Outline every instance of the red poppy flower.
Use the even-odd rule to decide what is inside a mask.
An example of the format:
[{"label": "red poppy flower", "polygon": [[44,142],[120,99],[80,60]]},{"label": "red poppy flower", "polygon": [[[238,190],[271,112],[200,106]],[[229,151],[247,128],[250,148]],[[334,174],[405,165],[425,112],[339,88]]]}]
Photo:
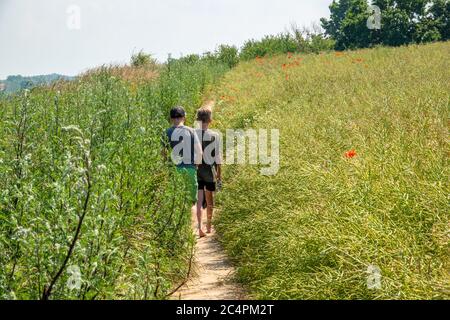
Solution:
[{"label": "red poppy flower", "polygon": [[355,157],[356,155],[357,157],[357,154],[355,150],[351,150],[345,153],[345,157],[348,159],[351,159]]}]

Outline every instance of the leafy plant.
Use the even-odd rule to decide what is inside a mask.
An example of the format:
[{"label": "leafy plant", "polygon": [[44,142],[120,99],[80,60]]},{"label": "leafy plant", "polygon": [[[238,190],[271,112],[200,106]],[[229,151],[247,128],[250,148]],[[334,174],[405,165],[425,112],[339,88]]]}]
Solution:
[{"label": "leafy plant", "polygon": [[149,54],[144,53],[141,49],[141,51],[137,53],[132,55],[131,60],[131,66],[136,67],[147,67],[156,65],[156,60]]}]

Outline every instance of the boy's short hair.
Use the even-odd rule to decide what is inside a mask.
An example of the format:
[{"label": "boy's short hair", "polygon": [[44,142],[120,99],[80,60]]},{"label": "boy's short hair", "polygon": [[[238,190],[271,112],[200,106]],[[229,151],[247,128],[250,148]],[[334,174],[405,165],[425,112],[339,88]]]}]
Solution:
[{"label": "boy's short hair", "polygon": [[183,118],[186,117],[186,113],[183,107],[179,106],[172,108],[170,112],[170,118],[173,119]]},{"label": "boy's short hair", "polygon": [[201,121],[203,123],[208,123],[212,121],[212,111],[209,109],[205,108],[202,108],[197,111],[197,121]]}]

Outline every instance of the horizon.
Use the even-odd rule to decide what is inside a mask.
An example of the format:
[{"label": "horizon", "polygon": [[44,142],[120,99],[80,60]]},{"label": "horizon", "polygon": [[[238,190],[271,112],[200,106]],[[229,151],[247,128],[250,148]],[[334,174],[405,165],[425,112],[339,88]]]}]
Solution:
[{"label": "horizon", "polygon": [[[12,75],[20,75],[26,77],[53,74],[68,76],[76,76],[85,71],[103,64],[127,64],[132,54],[141,51],[152,54],[159,62],[164,62],[170,53],[175,58],[188,54],[202,54],[209,51],[213,51],[221,44],[232,45],[240,47],[248,40],[261,38],[266,35],[277,34],[289,28],[290,24],[295,23],[300,26],[308,26],[329,15],[328,7],[332,0],[285,0],[261,3],[256,0],[252,0],[242,3],[237,0],[219,0],[212,3],[205,0],[178,0],[145,2],[141,0],[131,0],[127,2],[116,0],[100,0],[94,1],[80,0],[67,1],[43,0],[38,3],[31,0],[0,0],[0,41],[4,48],[0,52],[0,81]],[[168,21],[167,16],[173,17],[173,21]]]}]

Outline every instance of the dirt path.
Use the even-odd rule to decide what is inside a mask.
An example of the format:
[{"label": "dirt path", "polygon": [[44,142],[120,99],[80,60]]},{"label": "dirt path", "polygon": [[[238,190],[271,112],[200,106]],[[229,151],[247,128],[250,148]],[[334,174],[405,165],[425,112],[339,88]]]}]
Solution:
[{"label": "dirt path", "polygon": [[[193,268],[190,279],[179,291],[175,293],[173,298],[184,300],[240,300],[245,299],[245,294],[243,288],[234,281],[235,270],[216,237],[214,229],[213,233],[204,238],[197,240],[195,251],[195,256]],[[204,106],[212,111],[215,105],[215,101],[209,100]],[[192,222],[193,230],[196,230],[196,215],[194,210],[192,213]],[[204,210],[203,215],[203,220],[205,220],[206,213]],[[206,221],[202,221],[205,226]]]},{"label": "dirt path", "polygon": [[[195,250],[195,260],[192,273],[191,278],[177,293],[175,293],[173,298],[183,300],[243,300],[245,296],[243,288],[233,281],[235,270],[222,248],[217,240],[216,235],[213,230],[213,233],[205,238],[198,239]],[[204,218],[207,212],[204,212]]]}]

